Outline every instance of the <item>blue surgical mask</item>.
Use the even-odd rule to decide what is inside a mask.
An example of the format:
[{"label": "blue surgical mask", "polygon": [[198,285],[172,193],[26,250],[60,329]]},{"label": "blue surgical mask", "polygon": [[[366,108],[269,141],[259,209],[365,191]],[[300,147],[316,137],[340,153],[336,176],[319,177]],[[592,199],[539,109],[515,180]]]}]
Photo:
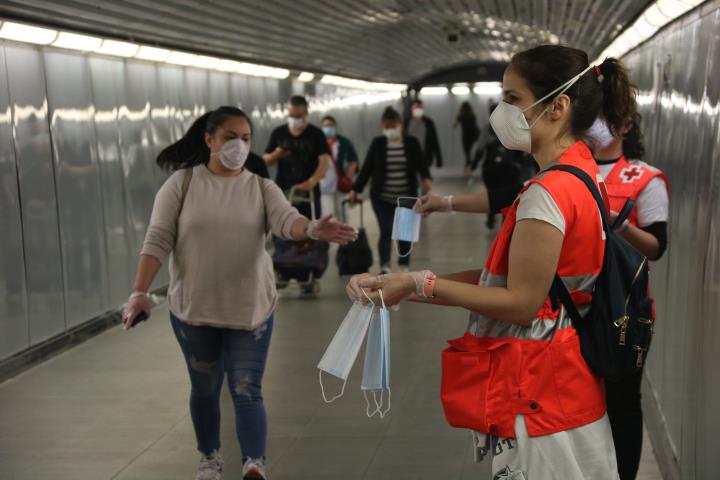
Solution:
[{"label": "blue surgical mask", "polygon": [[336,135],[336,127],[330,126],[323,126],[322,129],[326,137],[335,137]]},{"label": "blue surgical mask", "polygon": [[[414,197],[398,197],[397,202],[397,207],[395,211],[392,234],[391,237],[393,240],[410,242],[415,243],[419,240],[419,236],[421,219],[421,215],[413,209],[400,206],[400,201],[404,199],[409,200],[418,200]],[[398,256],[408,256],[410,252],[405,255],[400,255],[398,251]]]},{"label": "blue surgical mask", "polygon": [[[366,416],[371,417],[378,413],[381,419],[388,413],[391,407],[390,372],[390,315],[383,301],[382,308],[376,309],[369,327],[361,388],[366,401]],[[375,407],[372,412],[367,392],[371,392]],[[387,407],[383,409],[385,395],[387,395]],[[381,298],[382,300],[382,291],[380,291]]]},{"label": "blue surgical mask", "polygon": [[[343,395],[349,374],[360,350],[374,311],[374,304],[364,305],[356,300],[352,306],[339,327],[318,365],[320,385],[323,397],[326,403],[331,403]],[[339,394],[330,399],[327,398],[322,381],[322,372],[328,373],[344,381]]]}]

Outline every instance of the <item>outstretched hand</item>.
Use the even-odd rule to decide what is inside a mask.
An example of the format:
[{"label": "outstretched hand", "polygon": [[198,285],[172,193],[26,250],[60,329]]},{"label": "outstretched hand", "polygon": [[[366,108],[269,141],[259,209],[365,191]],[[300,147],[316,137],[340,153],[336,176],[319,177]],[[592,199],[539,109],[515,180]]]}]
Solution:
[{"label": "outstretched hand", "polygon": [[424,218],[435,212],[451,212],[451,206],[449,196],[442,196],[434,194],[426,194],[419,198],[415,206],[415,211],[421,214]]},{"label": "outstretched hand", "polygon": [[[368,274],[357,275],[352,277],[346,288],[346,292],[351,299],[366,303],[370,300],[378,305],[383,301],[388,307],[396,305],[409,299],[416,291],[416,282],[415,278],[420,272],[411,272],[409,273],[394,273],[376,276],[372,276]],[[383,298],[381,299],[378,293],[382,289]]]},{"label": "outstretched hand", "polygon": [[357,230],[351,226],[337,221],[332,214],[328,214],[317,221],[313,229],[313,235],[318,238],[318,239],[343,245],[356,240],[358,236]]}]

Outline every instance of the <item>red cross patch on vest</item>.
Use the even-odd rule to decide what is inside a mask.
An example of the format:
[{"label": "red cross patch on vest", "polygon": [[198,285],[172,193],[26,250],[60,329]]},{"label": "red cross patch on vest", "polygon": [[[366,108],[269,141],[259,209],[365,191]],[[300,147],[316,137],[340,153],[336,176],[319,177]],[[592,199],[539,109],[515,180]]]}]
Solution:
[{"label": "red cross patch on vest", "polygon": [[642,177],[645,171],[645,170],[637,166],[633,165],[622,169],[619,175],[623,183],[632,183]]}]

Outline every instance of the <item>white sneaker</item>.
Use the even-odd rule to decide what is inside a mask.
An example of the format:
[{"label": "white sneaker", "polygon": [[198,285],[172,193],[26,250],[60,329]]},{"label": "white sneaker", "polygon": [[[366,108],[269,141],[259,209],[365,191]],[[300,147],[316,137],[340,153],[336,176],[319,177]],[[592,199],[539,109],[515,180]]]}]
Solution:
[{"label": "white sneaker", "polygon": [[248,458],[245,462],[242,470],[243,480],[266,480],[265,460],[261,458],[256,459]]},{"label": "white sneaker", "polygon": [[408,273],[410,271],[408,266],[400,266],[399,269],[400,272],[403,273]]},{"label": "white sneaker", "polygon": [[390,265],[388,264],[384,264],[386,265],[382,265],[380,269],[380,274],[387,274],[392,273],[392,270]]},{"label": "white sneaker", "polygon": [[220,480],[223,467],[223,463],[220,454],[217,450],[208,456],[202,455],[196,474],[196,480]]}]

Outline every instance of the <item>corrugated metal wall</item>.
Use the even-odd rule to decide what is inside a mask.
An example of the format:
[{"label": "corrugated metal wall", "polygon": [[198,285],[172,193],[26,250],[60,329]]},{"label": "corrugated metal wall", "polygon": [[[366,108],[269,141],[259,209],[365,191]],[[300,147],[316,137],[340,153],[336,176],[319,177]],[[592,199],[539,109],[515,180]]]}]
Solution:
[{"label": "corrugated metal wall", "polygon": [[640,87],[647,151],[646,160],[664,170],[669,178],[671,190],[670,245],[665,257],[653,266],[651,272],[652,287],[656,300],[658,322],[646,372],[650,387],[645,401],[658,412],[654,417],[649,410],[651,432],[659,443],[668,440],[670,468],[665,471],[685,479],[720,479],[720,460],[718,456],[717,435],[720,430],[720,371],[717,367],[717,354],[720,344],[720,12],[717,1],[713,10],[695,12],[626,57],[632,78]]},{"label": "corrugated metal wall", "polygon": [[[80,54],[68,51],[6,42],[0,46],[0,361],[121,305],[127,297],[155,194],[166,175],[154,164],[155,155],[165,146],[179,138],[195,118],[207,110],[225,104],[240,106],[252,115],[255,126],[253,151],[262,152],[272,128],[285,121],[281,106],[291,94],[313,89],[317,106],[340,98],[337,88],[320,85],[313,87],[287,80],[266,79],[138,61]],[[398,100],[345,107],[324,107],[310,116],[317,122],[322,112],[337,115],[342,133],[349,133],[362,156],[371,137],[380,132],[379,119],[383,107]],[[166,285],[169,277],[162,271],[154,286]]]}]

